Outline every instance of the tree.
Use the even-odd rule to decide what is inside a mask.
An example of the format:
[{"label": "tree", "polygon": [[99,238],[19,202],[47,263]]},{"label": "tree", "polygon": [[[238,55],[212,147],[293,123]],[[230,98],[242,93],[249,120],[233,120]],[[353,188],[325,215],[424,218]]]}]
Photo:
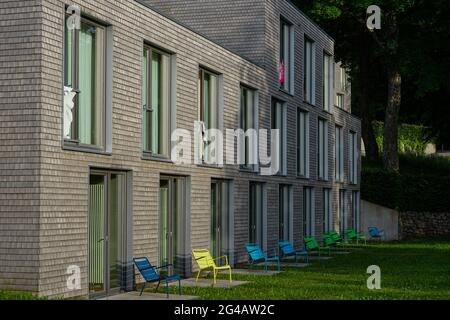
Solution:
[{"label": "tree", "polygon": [[[402,80],[404,75],[413,72],[412,61],[419,62],[424,58],[416,39],[412,40],[416,36],[407,31],[419,25],[427,25],[432,29],[447,23],[448,19],[433,23],[433,13],[416,20],[418,12],[425,8],[429,13],[435,12],[440,5],[448,9],[448,1],[440,0],[431,4],[424,0],[419,1],[409,0],[319,0],[306,5],[303,9],[328,30],[336,39],[336,56],[352,69],[352,87],[353,91],[362,120],[363,139],[368,151],[368,156],[372,158],[377,156],[371,123],[378,109],[380,97],[385,97],[387,101],[382,109],[385,123],[383,161],[386,171],[398,171],[399,167],[398,156],[398,140],[397,133],[399,114],[402,101]],[[366,26],[366,8],[373,4],[378,5],[382,11],[382,20],[381,29],[370,32]],[[383,87],[387,90],[385,94],[378,94]],[[379,83],[373,83],[374,79],[385,79]],[[443,15],[448,14],[448,10],[443,9]],[[296,2],[302,8],[301,0]],[[418,80],[416,85],[422,81]],[[375,65],[376,69],[371,68]]]}]

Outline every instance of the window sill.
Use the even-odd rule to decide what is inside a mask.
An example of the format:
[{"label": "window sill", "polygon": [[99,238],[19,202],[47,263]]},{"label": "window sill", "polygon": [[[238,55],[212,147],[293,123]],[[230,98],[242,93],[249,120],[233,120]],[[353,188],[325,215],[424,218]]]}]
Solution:
[{"label": "window sill", "polygon": [[316,108],[316,105],[313,104],[305,100],[303,100],[303,103],[309,106]]},{"label": "window sill", "polygon": [[200,164],[197,164],[198,167],[201,167],[215,169],[222,169],[224,168],[223,165],[217,165],[211,164],[204,163]]},{"label": "window sill", "polygon": [[162,162],[167,163],[173,164],[174,163],[170,158],[159,156],[152,155],[145,152],[142,155],[141,160],[152,161]]},{"label": "window sill", "polygon": [[298,176],[297,174],[296,179],[301,180],[309,180],[307,181],[311,180],[310,177],[299,175]]},{"label": "window sill", "polygon": [[291,97],[294,97],[294,94],[289,91],[286,90],[282,88],[279,88],[279,92],[280,92],[287,95]]},{"label": "window sill", "polygon": [[259,171],[257,170],[248,169],[244,168],[239,168],[239,171],[244,173],[255,174],[259,174]]},{"label": "window sill", "polygon": [[66,151],[70,151],[87,153],[103,155],[110,156],[113,154],[110,152],[106,152],[105,150],[93,147],[76,145],[71,145],[64,142],[62,149]]}]

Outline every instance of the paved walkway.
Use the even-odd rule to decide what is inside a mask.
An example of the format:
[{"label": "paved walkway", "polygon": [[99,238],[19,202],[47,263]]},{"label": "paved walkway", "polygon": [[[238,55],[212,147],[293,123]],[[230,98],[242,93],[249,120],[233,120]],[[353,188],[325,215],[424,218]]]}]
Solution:
[{"label": "paved walkway", "polygon": [[[181,286],[184,287],[212,287],[213,285],[213,280],[211,279],[199,278],[197,282],[194,278],[190,278],[186,279],[181,280]],[[235,287],[241,285],[247,284],[249,282],[247,281],[241,281],[233,280],[230,284],[229,280],[218,279],[215,284],[214,287],[220,288],[224,288]],[[174,282],[169,284],[169,286],[179,286],[177,285],[179,284]]]},{"label": "paved walkway", "polygon": [[245,269],[233,269],[233,274],[251,275],[264,276],[271,276],[276,275],[281,273],[283,271],[277,271],[269,270],[267,271],[255,269],[251,270]]},{"label": "paved walkway", "polygon": [[194,300],[199,298],[195,296],[183,295],[173,294],[169,294],[169,298],[167,298],[167,295],[162,293],[156,293],[144,292],[140,297],[139,292],[133,291],[103,298],[98,300],[144,300],[142,301],[151,300]]}]

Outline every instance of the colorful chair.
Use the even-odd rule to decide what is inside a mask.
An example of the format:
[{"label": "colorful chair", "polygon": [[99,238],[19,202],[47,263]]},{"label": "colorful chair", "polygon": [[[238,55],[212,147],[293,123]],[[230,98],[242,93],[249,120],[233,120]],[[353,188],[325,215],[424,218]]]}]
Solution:
[{"label": "colorful chair", "polygon": [[[216,284],[216,278],[219,271],[225,270],[229,270],[229,278],[230,284],[232,281],[232,274],[231,267],[228,261],[228,257],[225,255],[214,259],[210,254],[209,250],[205,249],[198,249],[196,250],[192,250],[193,257],[197,263],[199,270],[197,274],[196,281],[197,281],[202,271],[213,271],[213,283]],[[216,261],[221,259],[225,257],[225,265],[217,266]]]},{"label": "colorful chair", "polygon": [[368,231],[370,236],[374,239],[378,239],[381,240],[384,235],[384,230],[380,230],[376,227],[368,227]]},{"label": "colorful chair", "polygon": [[173,282],[178,281],[179,291],[180,296],[182,292],[181,282],[181,278],[179,275],[167,276],[161,276],[158,270],[166,268],[171,264],[158,267],[152,266],[149,261],[146,257],[140,257],[138,258],[133,258],[134,263],[145,281],[140,292],[141,296],[144,290],[147,283],[151,283],[158,282],[155,292],[157,291],[161,282],[162,281],[166,283],[166,293],[169,298],[169,292],[168,287],[169,282]]},{"label": "colorful chair", "polygon": [[287,241],[279,241],[278,244],[280,248],[281,254],[281,259],[285,257],[291,256],[295,256],[295,262],[297,262],[297,257],[300,256],[304,256],[305,258],[305,262],[308,263],[308,253],[305,249],[299,250],[295,250],[293,245],[291,242]]},{"label": "colorful chair", "polygon": [[358,244],[360,240],[364,241],[365,245],[366,244],[366,240],[365,236],[364,236],[357,232],[353,229],[348,229],[346,232],[346,240],[349,241],[355,241],[355,239]]},{"label": "colorful chair", "polygon": [[276,253],[275,249],[273,249],[274,253],[275,253],[272,257],[268,257],[263,251],[259,245],[255,244],[247,244],[246,246],[246,250],[249,256],[249,269],[252,269],[253,266],[259,264],[264,263],[264,270],[267,271],[268,267],[267,263],[270,262],[277,262],[278,267],[278,271],[280,271],[280,260]]},{"label": "colorful chair", "polygon": [[321,251],[326,250],[328,250],[328,254],[330,254],[331,248],[329,245],[321,246],[319,244],[315,239],[314,237],[304,237],[304,241],[306,250],[309,252],[318,252],[319,256],[321,255]]}]

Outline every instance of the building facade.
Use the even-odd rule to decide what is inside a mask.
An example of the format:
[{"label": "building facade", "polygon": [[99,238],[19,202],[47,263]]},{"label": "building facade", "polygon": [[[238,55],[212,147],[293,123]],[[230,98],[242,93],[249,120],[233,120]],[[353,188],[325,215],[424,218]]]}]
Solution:
[{"label": "building facade", "polygon": [[[0,288],[28,290],[47,296],[100,296],[133,289],[134,281],[132,257],[147,256],[155,264],[173,263],[174,271],[189,276],[195,266],[191,258],[192,248],[209,248],[215,255],[227,254],[233,263],[246,261],[245,243],[256,242],[266,249],[276,248],[278,239],[287,239],[300,246],[304,235],[321,236],[322,232],[331,229],[359,228],[360,144],[360,120],[351,115],[349,86],[345,74],[333,58],[333,40],[288,1],[209,1],[196,8],[197,1],[87,1],[42,0],[1,3],[0,56]],[[184,146],[182,157],[193,159],[198,155],[195,147],[173,135],[175,128],[194,135],[195,123],[201,123],[204,129],[278,129],[280,140],[279,171],[274,175],[263,175],[264,166],[249,160],[257,145],[245,139],[242,148],[243,164],[210,164],[207,151],[201,154],[201,163],[174,163],[171,152],[174,145]],[[211,141],[201,132],[205,145],[206,151]],[[265,145],[256,152],[270,154]]]}]

